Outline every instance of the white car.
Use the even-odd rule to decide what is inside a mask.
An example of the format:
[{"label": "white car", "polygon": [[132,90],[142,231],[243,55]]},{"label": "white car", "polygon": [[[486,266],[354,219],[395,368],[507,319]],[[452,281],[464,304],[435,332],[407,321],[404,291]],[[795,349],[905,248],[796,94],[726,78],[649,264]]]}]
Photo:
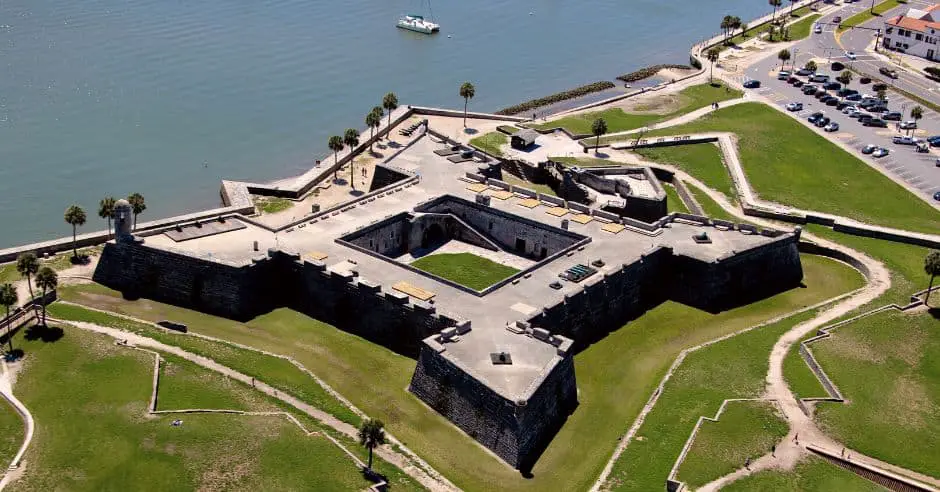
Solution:
[{"label": "white car", "polygon": [[893,137],[892,141],[894,144],[905,145],[914,145],[915,141],[913,137],[907,136],[897,135]]},{"label": "white car", "polygon": [[822,27],[821,25],[817,23],[814,28],[814,33],[819,34],[823,33],[822,32]]},{"label": "white car", "polygon": [[853,61],[857,59],[857,57],[855,53],[851,51],[847,51],[846,50],[845,55],[848,59],[853,60]]},{"label": "white car", "polygon": [[915,129],[917,128],[917,122],[913,120],[908,120],[908,121],[901,122],[900,127],[902,130]]},{"label": "white car", "polygon": [[825,126],[824,129],[825,132],[834,132],[839,130],[839,124],[835,122],[831,122]]},{"label": "white car", "polygon": [[793,111],[799,111],[803,109],[803,104],[800,102],[792,102],[788,104],[787,103],[786,108],[787,110],[792,112]]},{"label": "white car", "polygon": [[883,147],[879,147],[879,148],[875,150],[872,154],[872,156],[878,158],[886,156],[889,154],[889,150]]},{"label": "white car", "polygon": [[854,105],[850,105],[843,108],[842,113],[847,115],[858,110],[857,109]]}]

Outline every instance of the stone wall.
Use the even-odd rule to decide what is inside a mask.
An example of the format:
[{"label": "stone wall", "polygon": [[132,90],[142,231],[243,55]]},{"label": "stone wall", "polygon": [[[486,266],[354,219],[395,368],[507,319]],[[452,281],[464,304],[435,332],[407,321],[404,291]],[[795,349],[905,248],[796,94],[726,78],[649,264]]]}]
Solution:
[{"label": "stone wall", "polygon": [[380,165],[376,165],[371,185],[369,190],[370,192],[375,191],[408,178],[409,176],[403,173],[385,166]]},{"label": "stone wall", "polygon": [[531,397],[521,402],[511,401],[495,392],[445,356],[445,347],[431,340],[425,343],[421,350],[417,366],[410,384],[409,390],[468,434],[516,468],[526,469],[531,466],[577,404],[577,396],[573,360],[570,354],[559,356],[552,363],[548,373]]}]

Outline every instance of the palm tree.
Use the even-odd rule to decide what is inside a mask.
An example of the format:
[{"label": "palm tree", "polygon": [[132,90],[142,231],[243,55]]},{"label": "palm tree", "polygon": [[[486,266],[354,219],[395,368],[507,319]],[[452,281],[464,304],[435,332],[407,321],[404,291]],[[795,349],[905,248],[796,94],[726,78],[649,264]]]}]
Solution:
[{"label": "palm tree", "polygon": [[368,419],[362,423],[358,432],[359,442],[369,450],[369,454],[368,469],[371,470],[373,459],[373,449],[385,443],[384,423],[379,420]]},{"label": "palm tree", "polygon": [[733,34],[735,30],[742,28],[742,21],[740,17],[736,16],[732,16],[731,21],[731,33]]},{"label": "palm tree", "polygon": [[344,149],[343,137],[334,135],[329,138],[328,145],[329,149],[334,152],[334,182],[336,181],[337,175],[338,167],[336,167],[338,162],[338,152]]},{"label": "palm tree", "polygon": [[343,139],[344,144],[350,148],[350,183],[353,190],[355,190],[355,176],[353,163],[355,155],[354,150],[359,144],[359,132],[354,129],[350,128],[345,131]]},{"label": "palm tree", "polygon": [[872,0],[870,8],[870,13],[871,15],[875,15],[874,10],[875,0]]},{"label": "palm tree", "polygon": [[707,60],[711,63],[709,79],[710,84],[712,81],[712,77],[714,64],[718,61],[720,53],[720,49],[713,47],[706,52],[706,56]]},{"label": "palm tree", "polygon": [[837,80],[847,87],[851,82],[853,78],[853,73],[848,70],[844,70],[837,78]]},{"label": "palm tree", "polygon": [[747,24],[740,21],[740,19],[739,18],[737,28],[741,30],[742,32],[742,36],[746,38],[748,36],[747,29],[748,31],[748,26]]},{"label": "palm tree", "polygon": [[879,100],[883,102],[886,101],[887,97],[887,93],[885,89],[881,89],[876,92],[876,94]]},{"label": "palm tree", "polygon": [[775,22],[775,16],[777,8],[781,6],[782,4],[782,0],[768,0],[769,4],[774,7],[772,17],[771,24],[773,25]]},{"label": "palm tree", "polygon": [[370,128],[370,154],[373,149],[373,145],[374,135],[375,129],[379,127],[381,123],[381,118],[383,115],[383,110],[380,106],[375,106],[366,116],[365,121],[366,125]]},{"label": "palm tree", "polygon": [[78,258],[77,251],[77,243],[76,241],[77,227],[85,224],[87,219],[86,215],[83,209],[77,205],[72,205],[64,212],[64,220],[73,227],[73,258]]},{"label": "palm tree", "polygon": [[98,213],[99,217],[107,220],[108,228],[108,236],[110,239],[111,233],[111,220],[114,215],[114,209],[116,201],[114,197],[109,196],[102,199],[99,204],[99,209]]},{"label": "palm tree", "polygon": [[474,97],[475,93],[475,88],[472,83],[468,82],[464,82],[460,87],[459,91],[459,95],[465,99],[464,121],[463,124],[466,129],[466,125],[467,109],[469,100]]},{"label": "palm tree", "polygon": [[[923,117],[923,108],[920,106],[916,106],[911,109],[910,115],[912,119],[916,122]],[[908,131],[913,132],[913,127]]]},{"label": "palm tree", "polygon": [[146,206],[144,197],[140,193],[135,193],[129,196],[127,200],[131,206],[134,217],[133,229],[136,230],[137,220],[138,215],[145,211],[147,207]]},{"label": "palm tree", "polygon": [[12,343],[12,335],[10,332],[11,323],[9,319],[11,308],[18,304],[18,295],[14,285],[7,283],[0,286],[0,305],[4,306],[6,310],[6,317],[8,321],[7,326],[7,336],[11,353],[13,348]]},{"label": "palm tree", "polygon": [[778,54],[778,59],[781,60],[781,68],[782,70],[784,66],[787,61],[791,59],[791,54],[789,50],[787,49],[782,49]]},{"label": "palm tree", "polygon": [[106,219],[107,225],[108,237],[110,238],[112,234],[112,220],[114,217],[116,200],[113,196],[108,196],[99,201],[99,207],[98,214],[100,218]]},{"label": "palm tree", "polygon": [[814,72],[816,71],[818,67],[814,60],[809,60],[804,66],[805,69]]},{"label": "palm tree", "polygon": [[797,3],[798,0],[789,0],[791,5],[790,8],[790,12],[789,10],[788,16],[792,17],[795,3]]},{"label": "palm tree", "polygon": [[599,153],[598,152],[599,144],[599,137],[606,133],[608,129],[606,122],[603,118],[597,118],[592,124],[592,133],[596,138],[595,150],[595,154]]},{"label": "palm tree", "polygon": [[732,22],[732,18],[730,15],[726,15],[721,19],[720,27],[724,34],[724,43],[728,44],[729,33],[730,33]]},{"label": "palm tree", "polygon": [[28,252],[19,255],[16,264],[16,268],[20,275],[26,278],[27,280],[30,298],[34,298],[31,280],[31,276],[37,273],[39,269],[39,264],[37,256],[33,252]]},{"label": "palm tree", "polygon": [[36,278],[37,286],[43,290],[42,305],[43,309],[42,322],[43,326],[46,326],[46,295],[47,291],[52,291],[56,289],[58,284],[58,277],[55,271],[48,267],[43,267],[38,271]]},{"label": "palm tree", "polygon": [[382,107],[388,112],[388,122],[387,126],[390,130],[390,121],[392,113],[398,106],[398,101],[397,97],[394,93],[390,92],[383,97]]},{"label": "palm tree", "polygon": [[940,275],[940,251],[934,250],[927,255],[925,259],[924,269],[927,274],[930,275],[930,282],[924,302],[927,305],[933,284],[935,276]]}]

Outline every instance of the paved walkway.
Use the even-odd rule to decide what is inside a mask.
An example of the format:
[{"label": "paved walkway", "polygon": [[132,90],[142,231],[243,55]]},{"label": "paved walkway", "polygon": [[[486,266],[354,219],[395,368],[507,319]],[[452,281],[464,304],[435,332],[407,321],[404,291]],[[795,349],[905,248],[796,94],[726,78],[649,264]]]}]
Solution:
[{"label": "paved walkway", "polygon": [[13,406],[23,419],[25,428],[24,439],[16,454],[9,464],[8,469],[0,480],[0,491],[2,491],[8,484],[14,480],[18,474],[14,472],[20,465],[25,454],[31,443],[35,428],[35,422],[28,408],[13,394],[12,385],[12,378],[5,361],[2,361],[2,374],[0,374],[0,394]]},{"label": "paved walkway", "polygon": [[[79,328],[113,337],[120,340],[126,340],[129,345],[148,348],[175,355],[198,365],[246,384],[251,385],[257,390],[290,405],[330,427],[354,439],[358,439],[358,429],[337,419],[333,416],[269,385],[218,363],[211,359],[188,352],[178,347],[170,345],[130,332],[86,322],[70,321],[59,321]],[[414,465],[410,459],[386,445],[376,449],[376,454],[401,469],[424,486],[433,491],[456,491],[458,488],[434,471],[434,477],[422,467]]]}]

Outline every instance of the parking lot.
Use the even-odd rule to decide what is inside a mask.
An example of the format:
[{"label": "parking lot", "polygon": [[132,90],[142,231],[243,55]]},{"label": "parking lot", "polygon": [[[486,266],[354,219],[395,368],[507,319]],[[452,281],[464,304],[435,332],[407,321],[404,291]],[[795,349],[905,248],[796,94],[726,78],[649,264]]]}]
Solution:
[{"label": "parking lot", "polygon": [[[897,134],[907,135],[907,131],[897,131],[896,121],[888,121],[887,128],[865,127],[856,119],[850,118],[835,107],[821,103],[812,95],[805,95],[801,89],[776,78],[781,66],[775,55],[751,66],[744,78],[758,80],[761,84],[760,88],[746,90],[763,96],[783,108],[790,102],[799,102],[804,105],[801,111],[788,112],[828,138],[843,142],[853,149],[858,157],[874,163],[929,197],[940,191],[940,168],[934,164],[940,155],[940,148],[931,148],[928,153],[917,153],[914,145],[903,145],[892,143],[892,138]],[[940,134],[940,115],[924,107],[924,116],[918,123],[918,129],[913,132],[913,136],[921,138]],[[889,90],[888,95],[888,110],[902,113],[902,120],[910,120],[910,111],[916,104]],[[840,127],[836,132],[825,132],[805,120],[815,112],[822,112]],[[813,43],[811,38],[791,48],[797,50],[796,67],[799,68],[815,55],[812,51]],[[889,149],[889,155],[879,158],[862,154],[861,149],[870,144]],[[856,75],[848,87],[875,96],[870,84],[861,85]],[[818,72],[828,74],[833,78],[839,74],[832,71],[824,59],[819,65]],[[851,62],[842,52],[837,55],[830,55],[832,61],[838,61],[847,65]],[[806,83],[809,77],[803,76],[798,78]]]}]

